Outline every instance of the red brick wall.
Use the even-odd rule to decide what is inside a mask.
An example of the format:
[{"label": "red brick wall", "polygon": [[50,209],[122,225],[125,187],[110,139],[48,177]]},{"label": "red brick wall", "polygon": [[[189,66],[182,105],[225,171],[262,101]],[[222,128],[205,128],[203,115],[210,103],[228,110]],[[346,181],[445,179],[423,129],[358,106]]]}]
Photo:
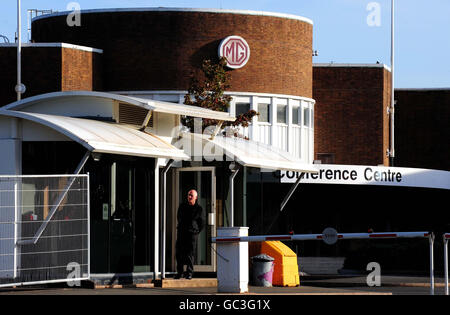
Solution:
[{"label": "red brick wall", "polygon": [[[67,48],[55,47],[23,47],[22,52],[22,81],[25,85],[27,90],[21,97],[24,98],[40,94],[52,92],[72,90],[97,90],[101,88],[101,77],[99,73],[101,65],[101,54]],[[2,47],[0,50],[0,82],[0,106],[4,106],[17,100],[17,96],[14,89],[17,81],[16,52],[16,47]]]},{"label": "red brick wall", "polygon": [[192,71],[199,68],[203,59],[207,58],[217,60],[218,47],[222,39],[231,35],[240,35],[249,43],[251,51],[250,60],[244,68],[232,71],[232,91],[239,91],[283,94],[312,97],[312,25],[299,20],[267,16],[258,16],[238,14],[194,12],[145,12],[86,13],[81,16],[81,27],[67,27],[66,16],[57,16],[36,20],[32,27],[33,40],[37,42],[64,42],[103,49],[104,90],[111,91],[134,90],[184,90],[188,88]]},{"label": "red brick wall", "polygon": [[62,64],[61,91],[79,90],[100,90],[102,82],[101,73],[101,58],[99,54],[86,51],[82,51],[68,48],[62,48]]},{"label": "red brick wall", "polygon": [[395,144],[396,150],[395,165],[398,166],[419,168],[438,169],[450,171],[450,148],[449,144],[450,134],[450,87],[449,89],[421,90],[395,90],[395,97],[397,101],[395,115]]},{"label": "red brick wall", "polygon": [[390,73],[382,67],[343,67],[334,66],[330,67],[313,67],[313,97],[316,101],[315,110],[315,155],[322,153],[329,153],[334,154],[334,163],[350,165],[377,165],[381,164],[388,165],[389,161],[386,155],[386,151],[389,145],[389,117],[386,112],[389,101],[390,79]]}]

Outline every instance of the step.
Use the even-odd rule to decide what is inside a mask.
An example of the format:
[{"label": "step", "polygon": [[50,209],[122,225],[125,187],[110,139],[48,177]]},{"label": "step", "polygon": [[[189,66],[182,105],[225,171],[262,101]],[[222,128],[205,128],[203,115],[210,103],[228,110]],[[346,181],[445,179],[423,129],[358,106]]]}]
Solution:
[{"label": "step", "polygon": [[167,288],[188,288],[209,287],[217,287],[218,283],[217,278],[194,278],[190,280],[184,279],[175,279],[170,278],[166,279],[159,279],[153,281],[154,287]]},{"label": "step", "polygon": [[298,264],[300,273],[305,273],[309,275],[323,275],[325,274],[330,275],[335,274],[339,274],[339,270],[340,270],[344,267],[345,257],[298,257]]}]

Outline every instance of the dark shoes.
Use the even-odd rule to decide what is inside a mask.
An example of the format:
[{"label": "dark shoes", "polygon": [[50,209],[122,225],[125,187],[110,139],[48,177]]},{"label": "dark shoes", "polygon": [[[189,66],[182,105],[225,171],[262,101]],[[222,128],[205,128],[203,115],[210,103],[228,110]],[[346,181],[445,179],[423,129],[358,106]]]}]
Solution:
[{"label": "dark shoes", "polygon": [[174,277],[174,279],[180,279],[182,276],[182,274],[177,273]]},{"label": "dark shoes", "polygon": [[183,277],[184,278],[188,280],[191,280],[192,278],[192,274],[182,273],[184,274],[177,273],[174,277],[174,279],[179,279]]}]

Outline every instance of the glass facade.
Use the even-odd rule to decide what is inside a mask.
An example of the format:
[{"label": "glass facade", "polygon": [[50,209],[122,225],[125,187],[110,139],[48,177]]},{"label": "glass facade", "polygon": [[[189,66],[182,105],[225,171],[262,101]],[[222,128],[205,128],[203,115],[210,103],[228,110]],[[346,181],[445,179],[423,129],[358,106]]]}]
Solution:
[{"label": "glass facade", "polygon": [[[247,128],[240,128],[240,135],[254,141],[264,143],[286,151],[299,158],[304,163],[313,163],[314,159],[314,112],[315,100],[303,97],[284,95],[252,93],[248,92],[227,92],[226,94],[232,96],[229,111],[237,116],[252,109],[260,113]],[[137,96],[143,98],[172,102],[177,100],[181,105],[184,101],[184,97],[187,91],[149,91],[147,92],[133,92],[131,96]]]}]

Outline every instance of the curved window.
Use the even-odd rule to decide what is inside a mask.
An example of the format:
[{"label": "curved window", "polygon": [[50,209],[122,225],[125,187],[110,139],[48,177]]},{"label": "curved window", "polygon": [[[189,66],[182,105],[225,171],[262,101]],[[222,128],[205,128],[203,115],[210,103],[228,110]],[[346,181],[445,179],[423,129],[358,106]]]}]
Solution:
[{"label": "curved window", "polygon": [[296,125],[300,125],[301,123],[301,119],[302,117],[301,112],[301,108],[300,106],[296,106],[292,108],[292,124]]},{"label": "curved window", "polygon": [[263,122],[270,123],[270,104],[265,104],[262,103],[258,104],[258,110],[259,114],[258,118],[258,122]]},{"label": "curved window", "polygon": [[310,127],[310,112],[309,108],[304,108],[304,116],[303,114],[304,118],[304,126],[309,127]]}]

